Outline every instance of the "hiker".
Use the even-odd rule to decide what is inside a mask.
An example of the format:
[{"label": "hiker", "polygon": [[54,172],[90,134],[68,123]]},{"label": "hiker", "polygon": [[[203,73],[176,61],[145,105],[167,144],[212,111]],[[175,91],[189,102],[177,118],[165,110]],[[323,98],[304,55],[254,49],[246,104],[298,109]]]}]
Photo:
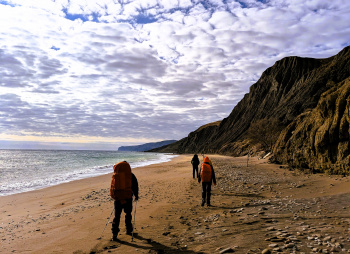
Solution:
[{"label": "hiker", "polygon": [[191,162],[193,169],[193,178],[197,177],[198,179],[199,175],[198,170],[198,166],[200,163],[199,159],[197,154],[195,154],[192,159]]},{"label": "hiker", "polygon": [[198,183],[202,182],[202,201],[201,206],[204,206],[205,203],[207,203],[207,206],[211,206],[210,202],[211,192],[211,186],[213,182],[215,186],[216,185],[216,181],[215,174],[212,164],[209,158],[205,157],[201,166],[200,174],[198,179]]},{"label": "hiker", "polygon": [[115,217],[112,223],[112,232],[113,236],[112,240],[117,242],[117,238],[119,231],[119,227],[122,210],[124,210],[125,216],[125,223],[127,234],[131,235],[133,231],[132,219],[132,215],[133,195],[136,201],[139,199],[138,192],[139,191],[137,178],[135,176],[131,171],[131,168],[128,162],[124,161],[118,163],[113,166],[114,173],[112,177],[110,192],[111,197],[114,199]]}]

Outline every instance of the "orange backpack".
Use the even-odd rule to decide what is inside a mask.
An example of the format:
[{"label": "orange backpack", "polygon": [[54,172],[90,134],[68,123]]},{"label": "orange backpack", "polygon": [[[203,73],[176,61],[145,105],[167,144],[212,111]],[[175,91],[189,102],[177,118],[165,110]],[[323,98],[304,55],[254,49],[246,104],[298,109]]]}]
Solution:
[{"label": "orange backpack", "polygon": [[207,163],[205,162],[210,163],[210,161],[208,157],[205,157],[204,159],[204,163],[202,164],[201,169],[200,176],[201,174],[201,181],[204,182],[211,182],[212,174],[212,169],[210,164],[205,164]]},{"label": "orange backpack", "polygon": [[115,200],[124,200],[132,198],[132,176],[130,164],[125,161],[121,162],[120,162],[113,166],[114,171],[111,182],[110,192],[110,196]]}]

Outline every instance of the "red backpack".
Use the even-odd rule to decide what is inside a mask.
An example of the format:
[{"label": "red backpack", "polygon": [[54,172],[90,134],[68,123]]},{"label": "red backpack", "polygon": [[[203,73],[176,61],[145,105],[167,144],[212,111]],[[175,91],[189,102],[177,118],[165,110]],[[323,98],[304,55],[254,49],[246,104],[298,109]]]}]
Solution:
[{"label": "red backpack", "polygon": [[111,197],[115,200],[124,200],[132,198],[132,177],[131,168],[128,162],[123,161],[113,166],[114,171],[111,182],[110,193]]},{"label": "red backpack", "polygon": [[212,176],[212,169],[210,164],[203,163],[201,167],[201,171],[200,173],[201,177],[201,181],[204,182],[211,182]]}]

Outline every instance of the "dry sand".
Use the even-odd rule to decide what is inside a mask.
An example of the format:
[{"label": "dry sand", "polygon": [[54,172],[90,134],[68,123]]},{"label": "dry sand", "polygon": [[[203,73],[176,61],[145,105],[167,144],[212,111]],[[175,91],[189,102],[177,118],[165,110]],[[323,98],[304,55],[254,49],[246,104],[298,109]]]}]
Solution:
[{"label": "dry sand", "polygon": [[134,241],[126,234],[122,216],[121,231],[118,242],[111,241],[111,224],[107,225],[101,240],[98,240],[114,207],[108,195],[111,175],[107,175],[68,183],[40,190],[0,198],[0,227],[1,253],[230,253],[269,253],[267,249],[273,253],[348,253],[350,249],[350,177],[330,176],[321,174],[310,175],[295,171],[290,171],[287,167],[271,164],[266,159],[250,158],[248,167],[246,157],[236,158],[214,155],[210,157],[213,163],[218,183],[212,190],[212,207],[201,207],[201,185],[193,179],[190,161],[193,155],[181,155],[170,162],[132,169],[140,185],[140,199],[137,204]]}]

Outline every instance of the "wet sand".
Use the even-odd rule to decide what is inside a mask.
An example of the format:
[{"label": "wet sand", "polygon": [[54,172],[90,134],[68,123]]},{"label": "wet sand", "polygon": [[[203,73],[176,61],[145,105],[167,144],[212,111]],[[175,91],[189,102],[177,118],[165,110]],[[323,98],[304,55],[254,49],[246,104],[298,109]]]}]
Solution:
[{"label": "wet sand", "polygon": [[217,178],[217,186],[212,188],[212,207],[201,207],[201,186],[192,176],[192,170],[190,162],[192,155],[182,155],[169,162],[132,169],[139,181],[140,197],[136,207],[136,227],[133,241],[125,231],[123,213],[118,243],[111,241],[111,225],[110,222],[99,240],[114,205],[109,197],[109,187],[111,174],[72,182],[44,189],[0,198],[0,236],[1,246],[0,253],[227,253],[231,252],[238,253],[287,253],[350,253],[350,177],[330,176],[322,174],[312,175],[290,170],[285,166],[270,164],[266,159],[250,158],[248,166],[246,157],[235,158],[215,155],[211,156]]}]

